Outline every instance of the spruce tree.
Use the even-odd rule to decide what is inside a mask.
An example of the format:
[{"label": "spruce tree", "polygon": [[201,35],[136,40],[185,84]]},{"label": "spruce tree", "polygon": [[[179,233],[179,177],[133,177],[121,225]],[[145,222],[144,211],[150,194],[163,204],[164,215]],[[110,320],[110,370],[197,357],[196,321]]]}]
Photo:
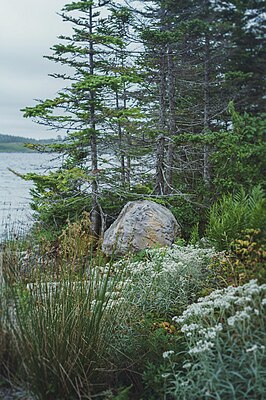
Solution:
[{"label": "spruce tree", "polygon": [[[25,117],[32,117],[36,122],[46,125],[65,134],[64,142],[37,148],[41,151],[47,151],[56,152],[63,156],[62,166],[47,175],[28,174],[25,178],[33,180],[35,187],[32,192],[33,196],[33,207],[36,211],[40,220],[46,223],[50,227],[55,224],[58,229],[67,219],[80,215],[83,210],[90,210],[92,231],[97,237],[104,228],[104,219],[101,193],[105,185],[105,170],[101,168],[100,159],[100,153],[110,152],[110,139],[113,143],[122,132],[117,131],[117,125],[110,126],[110,121],[118,117],[122,120],[124,111],[130,118],[130,114],[125,108],[121,109],[116,100],[119,93],[124,93],[127,83],[138,82],[139,77],[124,65],[115,66],[113,62],[113,54],[121,54],[125,46],[123,39],[124,32],[120,30],[108,29],[108,11],[106,7],[111,1],[94,1],[83,0],[65,5],[61,14],[62,18],[73,25],[73,36],[59,36],[60,42],[52,47],[52,55],[46,57],[50,60],[63,65],[67,72],[63,74],[54,74],[53,76],[64,80],[67,84],[54,99],[41,100],[35,107],[28,107],[23,110]],[[101,14],[103,10],[107,16],[103,18]]]}]

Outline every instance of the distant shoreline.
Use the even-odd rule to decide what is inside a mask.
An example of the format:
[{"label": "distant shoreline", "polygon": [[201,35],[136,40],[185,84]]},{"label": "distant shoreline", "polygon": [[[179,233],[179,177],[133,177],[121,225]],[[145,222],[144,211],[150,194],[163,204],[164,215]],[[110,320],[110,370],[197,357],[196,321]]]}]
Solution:
[{"label": "distant shoreline", "polygon": [[0,153],[35,153],[38,151],[27,149],[28,148],[23,149],[7,148],[1,148],[1,145],[0,147]]}]

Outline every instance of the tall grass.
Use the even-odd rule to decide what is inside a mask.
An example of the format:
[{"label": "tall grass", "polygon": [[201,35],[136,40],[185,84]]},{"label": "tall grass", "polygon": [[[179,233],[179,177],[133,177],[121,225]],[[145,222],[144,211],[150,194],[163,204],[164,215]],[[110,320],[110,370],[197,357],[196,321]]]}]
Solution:
[{"label": "tall grass", "polygon": [[3,279],[0,298],[1,312],[0,340],[8,345],[8,354],[12,362],[5,363],[5,369],[16,381],[29,388],[36,398],[46,400],[92,398],[93,394],[105,388],[107,371],[114,368],[109,357],[113,343],[113,337],[122,315],[124,306],[121,292],[123,287],[124,271],[121,267],[116,269],[110,264],[103,263],[102,255],[95,252],[88,238],[82,236],[83,241],[73,241],[74,231],[78,234],[79,228],[74,224],[70,235],[70,227],[59,244],[59,251],[54,252],[52,246],[45,242],[35,247],[28,241],[8,242],[3,247]]},{"label": "tall grass", "polygon": [[69,399],[72,395],[76,398],[90,398],[91,394],[95,389],[94,384],[102,384],[99,369],[103,367],[107,369],[112,367],[106,362],[107,354],[106,348],[109,348],[121,308],[123,302],[113,298],[119,296],[117,286],[123,278],[123,270],[114,274],[111,267],[103,271],[93,266],[89,272],[87,279],[78,280],[73,274],[66,274],[59,282],[49,282],[46,276],[39,276],[37,280],[30,285],[14,285],[9,288],[9,296],[10,302],[7,326],[12,335],[14,347],[21,361],[19,377],[27,383],[38,399]]}]

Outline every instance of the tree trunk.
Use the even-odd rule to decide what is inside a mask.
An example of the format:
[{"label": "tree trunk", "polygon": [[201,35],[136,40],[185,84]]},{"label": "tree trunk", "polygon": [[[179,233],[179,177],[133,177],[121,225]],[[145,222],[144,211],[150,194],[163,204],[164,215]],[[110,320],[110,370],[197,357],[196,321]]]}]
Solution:
[{"label": "tree trunk", "polygon": [[[97,138],[96,131],[95,108],[95,92],[92,90],[90,90],[90,119],[89,123],[90,129],[90,136],[91,158],[91,173],[93,177],[92,184],[92,199],[91,222],[91,230],[93,235],[97,237],[101,235],[101,220],[100,211],[98,203],[98,182],[97,178],[98,164],[98,157]],[[94,49],[93,42],[91,39],[89,42],[89,61],[90,75],[94,75]],[[93,30],[93,14],[92,5],[90,6],[89,21],[90,26],[89,31],[92,36]]]},{"label": "tree trunk", "polygon": [[166,179],[165,192],[168,194],[172,192],[173,176],[174,152],[174,145],[173,138],[176,132],[176,121],[175,114],[176,110],[175,97],[175,78],[174,73],[173,50],[173,46],[168,44],[167,55],[167,66],[168,88],[168,93],[169,115],[169,134],[167,150],[167,158]]},{"label": "tree trunk", "polygon": [[[126,132],[126,140],[127,148],[126,161],[126,165],[125,169],[126,175],[125,174],[127,186],[128,185],[130,188],[131,180],[131,157],[129,152],[132,145],[130,133],[128,132]],[[124,110],[127,109],[127,100],[126,87],[124,82],[123,93],[123,104]]]},{"label": "tree trunk", "polygon": [[[124,148],[123,137],[123,133],[121,123],[118,119],[118,125],[117,127],[118,131],[119,149],[120,157],[121,181],[122,186],[124,187],[126,182],[126,176],[125,159]],[[116,93],[116,109],[118,110],[120,109],[119,104],[119,95],[117,90]]]},{"label": "tree trunk", "polygon": [[[160,134],[157,140],[156,161],[156,174],[155,193],[159,195],[165,194],[165,160],[164,162],[165,154],[165,141],[166,119],[166,98],[167,94],[166,87],[167,82],[166,81],[166,46],[162,45],[160,50],[159,71],[159,122]],[[165,30],[165,21],[164,23],[165,11],[163,7],[161,10],[161,31]]]},{"label": "tree trunk", "polygon": [[166,85],[165,62],[165,57],[162,50],[161,58],[160,63],[160,84],[159,89],[160,93],[159,104],[160,111],[159,120],[160,134],[157,140],[156,163],[156,181],[155,190],[156,194],[163,195],[165,192],[164,179],[165,181],[164,174],[165,164],[164,160],[165,154],[165,136],[166,114]]},{"label": "tree trunk", "polygon": [[[205,50],[204,73],[204,133],[207,132],[210,126],[210,42],[209,35],[210,34],[206,33],[205,38]],[[210,150],[208,145],[205,145],[203,152],[203,179],[206,186],[209,187],[211,178],[210,173],[209,152]]]}]

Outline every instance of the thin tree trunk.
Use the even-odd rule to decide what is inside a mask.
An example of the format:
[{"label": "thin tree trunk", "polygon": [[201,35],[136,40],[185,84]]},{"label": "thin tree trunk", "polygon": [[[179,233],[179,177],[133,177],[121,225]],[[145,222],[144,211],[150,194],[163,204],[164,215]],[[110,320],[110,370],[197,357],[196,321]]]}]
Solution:
[{"label": "thin tree trunk", "polygon": [[[166,99],[167,95],[166,80],[166,71],[167,67],[166,62],[166,46],[162,45],[160,50],[159,71],[159,122],[160,134],[157,139],[156,160],[156,172],[155,193],[159,195],[165,194],[165,141],[166,119]],[[164,22],[165,14],[165,10],[163,7],[161,10],[161,31],[165,31],[165,20]]]},{"label": "thin tree trunk", "polygon": [[175,113],[176,109],[175,98],[175,80],[174,71],[173,50],[173,46],[168,44],[167,57],[167,66],[168,88],[168,93],[169,115],[169,136],[167,150],[167,157],[166,182],[165,191],[168,195],[172,191],[173,177],[174,151],[174,145],[173,138],[176,132],[176,122]]},{"label": "thin tree trunk", "polygon": [[164,178],[164,172],[165,164],[164,160],[165,154],[165,137],[166,113],[166,85],[165,62],[165,57],[162,51],[160,62],[160,81],[159,92],[160,90],[159,106],[160,110],[159,119],[160,134],[157,140],[156,161],[156,181],[155,190],[156,194],[162,195],[165,193]]},{"label": "thin tree trunk", "polygon": [[[209,35],[210,34],[206,33],[205,38],[205,51],[204,74],[204,133],[206,133],[210,126],[210,42]],[[209,187],[211,178],[210,173],[209,152],[210,150],[208,145],[205,145],[203,152],[203,179],[205,184]]]},{"label": "thin tree trunk", "polygon": [[[98,163],[98,156],[97,139],[96,132],[95,109],[95,92],[92,90],[90,90],[90,119],[89,123],[90,127],[90,134],[91,156],[91,172],[94,177],[92,181],[92,200],[91,223],[91,228],[92,234],[98,237],[101,233],[101,229],[100,212],[98,204],[98,183],[97,179]],[[90,75],[94,75],[94,49],[93,42],[94,41],[90,40],[89,45],[89,61]],[[89,31],[92,36],[93,30],[93,15],[92,4],[90,7],[89,20],[90,26]]]},{"label": "thin tree trunk", "polygon": [[[121,176],[121,180],[122,186],[125,186],[126,181],[126,177],[125,158],[123,140],[123,135],[121,123],[118,119],[118,127],[117,125],[118,133],[119,146],[120,154],[120,160]],[[117,90],[116,93],[116,109],[119,110],[119,96]]]},{"label": "thin tree trunk", "polygon": [[[131,137],[129,132],[126,132],[127,153],[126,158],[126,169],[125,167],[126,175],[126,181],[129,187],[130,187],[131,181],[131,157],[129,152],[131,148],[132,144]],[[124,110],[127,109],[127,102],[126,87],[124,82],[123,93],[123,104]]]}]

